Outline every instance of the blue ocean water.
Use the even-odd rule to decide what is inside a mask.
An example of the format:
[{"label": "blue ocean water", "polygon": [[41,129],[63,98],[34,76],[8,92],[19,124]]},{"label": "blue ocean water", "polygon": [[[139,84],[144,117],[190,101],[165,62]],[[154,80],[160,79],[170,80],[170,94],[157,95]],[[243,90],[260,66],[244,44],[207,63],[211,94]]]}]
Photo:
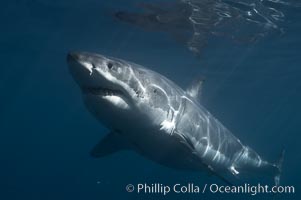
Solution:
[{"label": "blue ocean water", "polygon": [[[237,44],[223,38],[208,37],[208,44],[199,58],[194,55],[182,44],[178,43],[168,34],[163,32],[149,31],[119,21],[112,15],[117,9],[133,10],[138,0],[125,1],[77,0],[72,1],[46,0],[14,0],[1,3],[0,12],[1,29],[0,36],[0,54],[1,58],[0,79],[0,199],[6,200],[17,199],[31,200],[62,199],[175,199],[239,199],[243,198],[272,199],[300,199],[300,142],[301,62],[300,58],[301,12],[296,8],[287,8],[285,12],[286,18],[282,25],[285,30],[283,34],[271,34],[252,44]],[[282,148],[286,149],[281,185],[295,185],[295,194],[272,195],[268,194],[254,196],[234,194],[170,194],[166,196],[130,193],[126,193],[125,186],[130,183],[160,183],[168,185],[194,183],[201,185],[208,183],[224,184],[215,177],[211,177],[203,173],[179,171],[163,167],[132,152],[121,152],[102,159],[94,159],[89,156],[89,150],[109,131],[88,113],[81,99],[80,91],[68,71],[66,61],[66,53],[71,50],[90,51],[112,56],[135,62],[148,67],[166,76],[185,89],[199,75],[206,78],[201,101],[203,105],[239,138],[253,148],[268,160],[276,160]]]}]

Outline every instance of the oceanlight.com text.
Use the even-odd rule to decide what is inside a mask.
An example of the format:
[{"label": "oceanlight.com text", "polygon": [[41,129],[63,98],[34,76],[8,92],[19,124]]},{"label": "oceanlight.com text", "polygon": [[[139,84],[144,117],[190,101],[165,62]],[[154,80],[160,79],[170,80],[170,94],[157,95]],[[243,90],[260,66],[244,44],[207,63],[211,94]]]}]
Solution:
[{"label": "oceanlight.com text", "polygon": [[189,183],[183,184],[178,183],[171,185],[164,184],[160,183],[138,183],[136,184],[128,184],[125,188],[127,192],[141,194],[155,194],[168,195],[169,193],[184,194],[196,194],[200,193],[201,194],[210,193],[214,194],[218,193],[223,194],[248,194],[252,195],[263,194],[295,194],[295,186],[277,186],[261,185],[260,183],[256,185],[252,185],[248,184],[232,186],[225,185],[211,184],[205,184],[201,185],[193,183]]}]

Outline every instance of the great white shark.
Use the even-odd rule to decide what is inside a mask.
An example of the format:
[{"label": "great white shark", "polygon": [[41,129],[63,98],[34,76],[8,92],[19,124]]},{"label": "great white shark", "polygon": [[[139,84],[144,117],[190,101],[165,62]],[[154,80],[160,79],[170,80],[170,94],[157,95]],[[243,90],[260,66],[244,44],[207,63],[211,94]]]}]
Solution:
[{"label": "great white shark", "polygon": [[81,89],[84,102],[88,109],[101,123],[111,131],[90,151],[93,157],[103,157],[121,150],[133,150],[146,157],[158,163],[172,168],[205,171],[215,175],[230,184],[228,177],[242,177],[247,174],[266,175],[274,177],[275,185],[279,185],[283,153],[277,162],[273,163],[265,160],[251,148],[245,145],[199,103],[199,99],[202,81],[195,84],[185,91],[170,80],[156,72],[136,64],[123,60],[96,54],[83,52],[77,53],[73,52],[67,55],[67,60],[70,72]]}]

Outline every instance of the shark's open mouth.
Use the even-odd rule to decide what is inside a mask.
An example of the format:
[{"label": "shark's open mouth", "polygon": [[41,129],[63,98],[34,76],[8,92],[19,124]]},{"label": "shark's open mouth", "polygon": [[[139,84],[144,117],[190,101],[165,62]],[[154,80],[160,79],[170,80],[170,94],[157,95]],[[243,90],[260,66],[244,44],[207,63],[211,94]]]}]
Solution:
[{"label": "shark's open mouth", "polygon": [[90,94],[102,96],[121,96],[123,93],[119,90],[105,88],[99,87],[83,87],[82,89],[83,93],[88,94]]},{"label": "shark's open mouth", "polygon": [[124,109],[128,109],[129,107],[128,103],[125,101],[124,94],[121,90],[115,89],[111,89],[99,87],[82,87],[82,89],[83,93],[89,96],[92,95],[95,97],[96,96],[98,100],[109,102],[112,105],[119,108]]}]

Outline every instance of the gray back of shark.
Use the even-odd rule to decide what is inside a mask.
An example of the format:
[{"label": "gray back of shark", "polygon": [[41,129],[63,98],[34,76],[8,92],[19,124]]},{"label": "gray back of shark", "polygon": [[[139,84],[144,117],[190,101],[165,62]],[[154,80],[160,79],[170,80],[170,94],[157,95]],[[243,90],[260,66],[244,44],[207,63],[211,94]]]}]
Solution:
[{"label": "gray back of shark", "polygon": [[283,153],[277,163],[271,163],[264,160],[253,150],[249,147],[244,145],[226,128],[202,106],[198,102],[201,90],[201,81],[194,84],[186,92],[167,78],[155,72],[133,63],[96,54],[86,53],[70,53],[67,58],[70,72],[82,90],[84,102],[90,112],[111,131],[91,150],[91,155],[95,157],[102,157],[121,150],[133,150],[146,157],[158,163],[172,168],[205,171],[215,175],[229,183],[225,176],[241,177],[245,174],[269,175],[274,177],[275,184],[279,185]]}]

